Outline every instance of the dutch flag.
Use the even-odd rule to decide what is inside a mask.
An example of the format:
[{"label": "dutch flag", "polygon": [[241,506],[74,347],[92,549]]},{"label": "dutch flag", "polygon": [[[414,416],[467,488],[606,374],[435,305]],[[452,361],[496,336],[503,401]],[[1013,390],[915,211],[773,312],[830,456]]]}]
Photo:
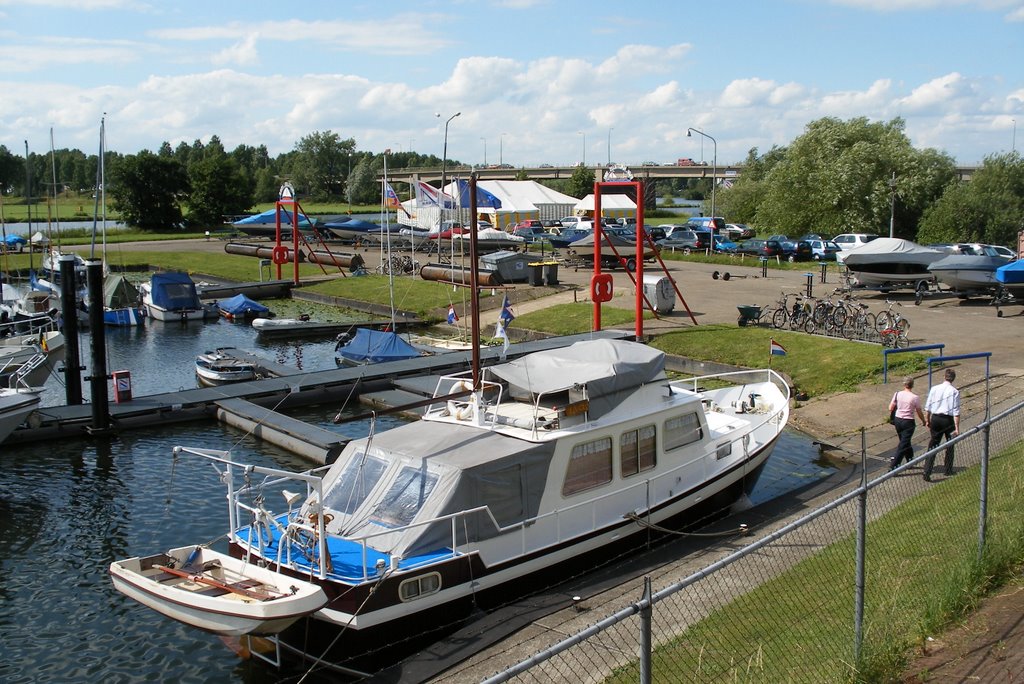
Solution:
[{"label": "dutch flag", "polygon": [[784,347],[773,339],[771,339],[770,344],[770,355],[786,356],[786,351]]},{"label": "dutch flag", "polygon": [[447,319],[448,324],[454,325],[459,319],[453,305],[450,304],[448,312]]}]

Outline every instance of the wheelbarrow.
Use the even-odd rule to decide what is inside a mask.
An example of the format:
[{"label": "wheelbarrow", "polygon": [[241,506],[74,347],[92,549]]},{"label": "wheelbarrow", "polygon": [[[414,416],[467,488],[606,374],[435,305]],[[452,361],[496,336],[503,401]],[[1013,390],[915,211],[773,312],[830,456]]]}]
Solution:
[{"label": "wheelbarrow", "polygon": [[740,327],[751,325],[757,325],[761,323],[761,319],[769,313],[770,305],[761,306],[755,305],[738,305],[737,308],[740,314],[737,322]]}]

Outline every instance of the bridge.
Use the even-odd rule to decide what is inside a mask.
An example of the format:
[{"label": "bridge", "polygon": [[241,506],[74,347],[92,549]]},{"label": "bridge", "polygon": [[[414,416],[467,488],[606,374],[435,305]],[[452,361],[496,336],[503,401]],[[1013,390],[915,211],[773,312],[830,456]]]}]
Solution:
[{"label": "bridge", "polygon": [[[461,165],[449,166],[444,173],[448,179],[459,177],[465,178],[475,172],[479,180],[514,180],[521,174],[531,180],[569,179],[579,167],[542,165],[534,167],[513,167],[507,164],[501,167],[485,167]],[[726,165],[715,167],[708,165],[695,164],[686,166],[668,165],[640,165],[628,167],[636,180],[647,182],[662,179],[684,179],[699,178],[734,179],[742,174],[743,165]],[[401,169],[390,169],[388,175],[389,181],[411,183],[417,180],[439,184],[442,178],[442,169],[438,167],[413,167]],[[959,166],[955,170],[959,180],[969,181],[979,166]],[[594,173],[596,179],[601,180],[601,175],[607,167],[603,165],[588,166]],[[382,174],[377,181],[382,180]]]}]

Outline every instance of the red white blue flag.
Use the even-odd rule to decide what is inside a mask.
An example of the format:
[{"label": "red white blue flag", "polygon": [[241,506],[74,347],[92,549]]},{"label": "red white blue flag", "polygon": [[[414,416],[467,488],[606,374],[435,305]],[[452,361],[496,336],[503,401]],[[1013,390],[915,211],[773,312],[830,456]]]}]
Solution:
[{"label": "red white blue flag", "polygon": [[454,325],[459,319],[459,318],[455,310],[453,305],[450,305],[448,311],[447,320],[448,324]]},{"label": "red white blue flag", "polygon": [[784,347],[773,339],[771,339],[770,344],[770,355],[785,356],[787,352]]},{"label": "red white blue flag", "polygon": [[443,208],[450,209],[455,206],[453,198],[447,194],[422,181],[416,181],[416,190],[417,206],[423,207],[428,206],[438,206],[443,202]]}]

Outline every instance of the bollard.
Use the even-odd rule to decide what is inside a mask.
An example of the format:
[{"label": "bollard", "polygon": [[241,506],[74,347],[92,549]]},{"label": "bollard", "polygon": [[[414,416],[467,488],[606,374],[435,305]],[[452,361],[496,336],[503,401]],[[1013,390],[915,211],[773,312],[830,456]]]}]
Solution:
[{"label": "bollard", "polygon": [[760,260],[761,266],[761,278],[767,278],[768,261],[767,257],[760,257],[759,262]]},{"label": "bollard", "polygon": [[806,295],[808,298],[813,297],[813,281],[814,273],[805,273],[804,275],[806,279]]},{"label": "bollard", "polygon": [[820,282],[824,284],[826,281],[827,263],[823,262],[820,265]]}]

